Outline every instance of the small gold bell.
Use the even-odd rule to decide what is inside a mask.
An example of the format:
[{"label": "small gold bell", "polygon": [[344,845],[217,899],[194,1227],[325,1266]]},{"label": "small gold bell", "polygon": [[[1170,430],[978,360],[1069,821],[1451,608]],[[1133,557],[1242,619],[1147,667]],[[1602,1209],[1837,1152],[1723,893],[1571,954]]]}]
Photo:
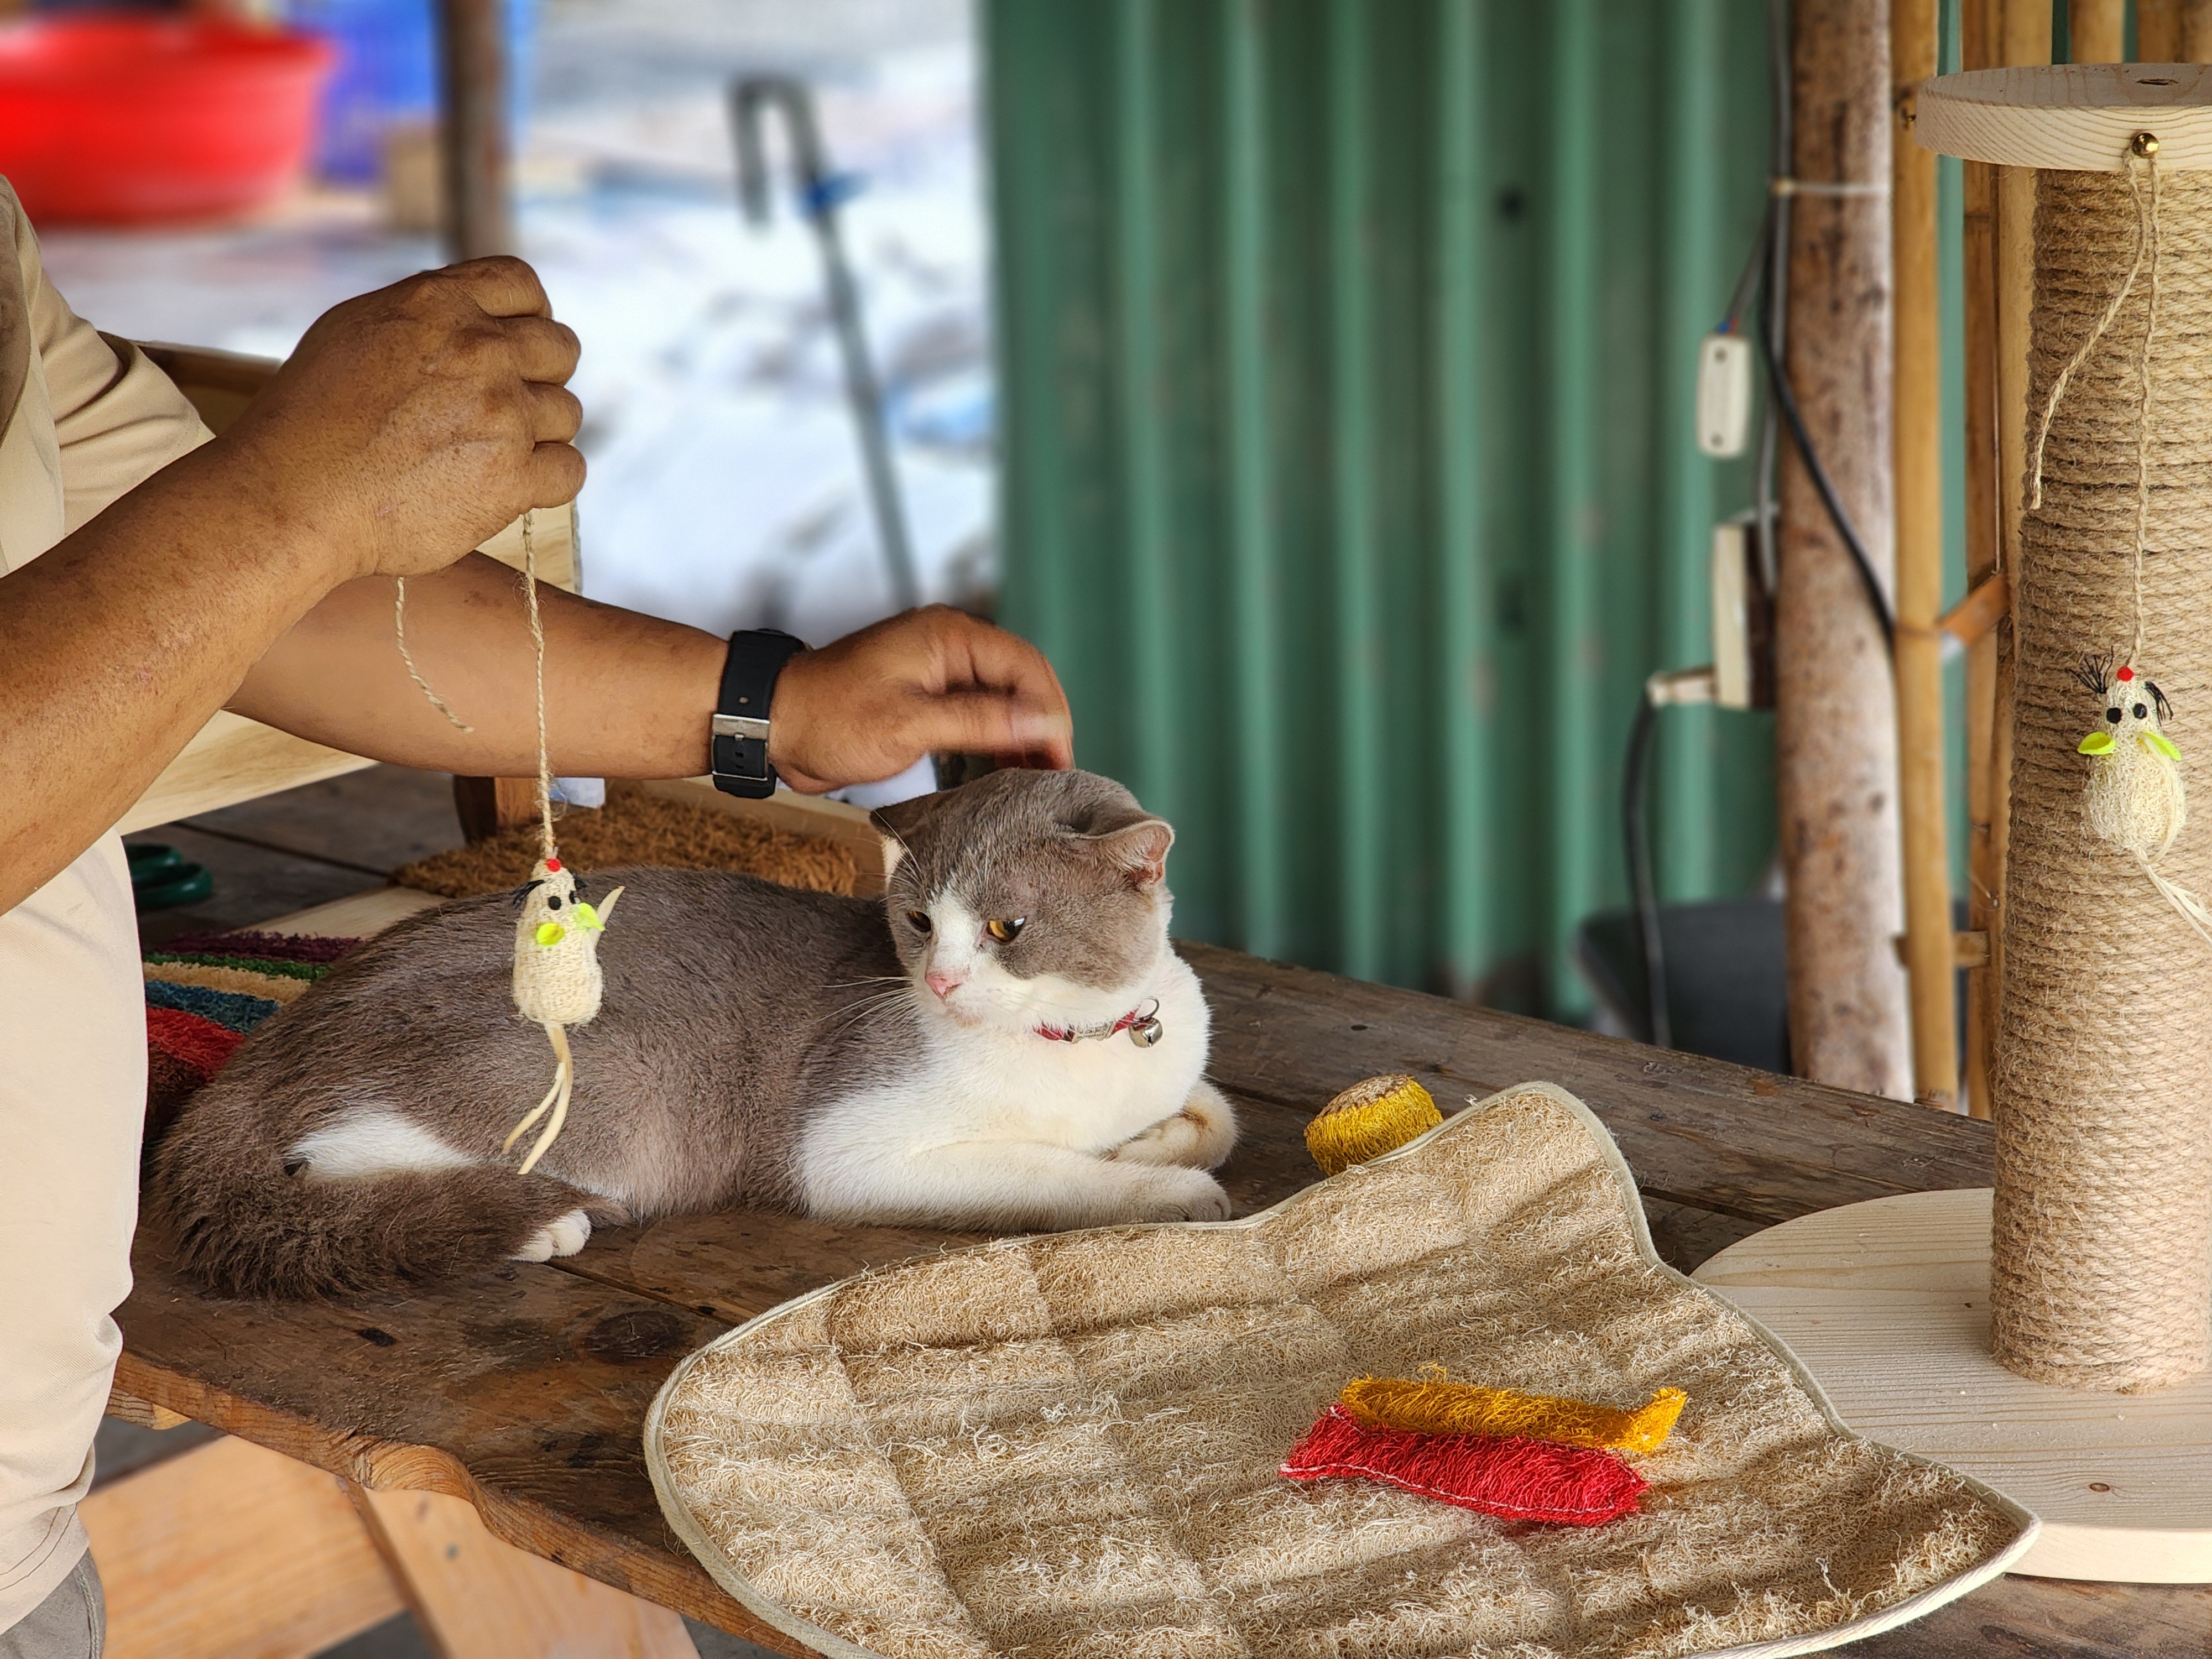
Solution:
[{"label": "small gold bell", "polygon": [[1156,1016],[1148,1016],[1128,1027],[1128,1032],[1132,1042],[1140,1048],[1150,1048],[1159,1041],[1163,1034],[1162,1024]]}]

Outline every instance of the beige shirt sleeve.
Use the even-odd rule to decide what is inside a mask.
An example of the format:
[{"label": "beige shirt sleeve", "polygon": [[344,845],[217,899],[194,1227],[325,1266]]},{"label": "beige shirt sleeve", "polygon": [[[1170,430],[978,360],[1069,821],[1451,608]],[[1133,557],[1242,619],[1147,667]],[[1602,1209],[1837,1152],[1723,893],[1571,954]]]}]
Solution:
[{"label": "beige shirt sleeve", "polygon": [[211,436],[185,396],[134,344],[98,331],[74,313],[46,277],[31,228],[18,209],[13,215],[34,357],[41,365],[60,461],[64,505],[64,535],[74,532],[120,495]]}]

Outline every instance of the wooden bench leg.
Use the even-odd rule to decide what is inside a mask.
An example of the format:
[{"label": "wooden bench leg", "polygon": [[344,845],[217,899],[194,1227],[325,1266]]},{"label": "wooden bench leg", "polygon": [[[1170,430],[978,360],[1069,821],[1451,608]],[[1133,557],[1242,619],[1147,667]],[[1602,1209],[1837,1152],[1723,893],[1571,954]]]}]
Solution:
[{"label": "wooden bench leg", "polygon": [[696,1650],[679,1615],[523,1551],[490,1534],[470,1504],[450,1496],[419,1492],[383,1492],[356,1487],[352,1490],[372,1539],[401,1589],[426,1638],[443,1659],[557,1659],[586,1653],[596,1659],[697,1659]]},{"label": "wooden bench leg", "polygon": [[[241,1438],[222,1437],[100,1486],[79,1507],[104,1583],[108,1610],[107,1659],[304,1659],[407,1610],[441,1659],[698,1659],[680,1616],[540,1559],[492,1536],[466,1501],[434,1493],[368,1491]],[[175,1414],[147,1406],[145,1426],[167,1427]]]},{"label": "wooden bench leg", "polygon": [[403,1596],[337,1478],[240,1439],[223,1437],[118,1480],[94,1492],[79,1508],[103,1582],[107,1607],[106,1659],[304,1659],[405,1610]]}]

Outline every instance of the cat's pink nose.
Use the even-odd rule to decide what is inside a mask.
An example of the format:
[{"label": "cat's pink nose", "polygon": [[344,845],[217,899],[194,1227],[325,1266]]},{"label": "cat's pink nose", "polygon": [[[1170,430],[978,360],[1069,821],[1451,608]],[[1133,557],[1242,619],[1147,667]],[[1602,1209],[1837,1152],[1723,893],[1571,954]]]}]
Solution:
[{"label": "cat's pink nose", "polygon": [[925,975],[925,981],[933,993],[941,1000],[965,982],[965,975],[949,973],[943,970],[933,970]]}]

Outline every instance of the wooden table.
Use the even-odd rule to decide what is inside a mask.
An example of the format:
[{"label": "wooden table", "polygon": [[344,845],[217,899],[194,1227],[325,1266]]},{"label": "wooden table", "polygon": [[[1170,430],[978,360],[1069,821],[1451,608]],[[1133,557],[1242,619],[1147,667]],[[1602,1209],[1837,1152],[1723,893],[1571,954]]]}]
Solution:
[{"label": "wooden table", "polygon": [[[307,1305],[243,1304],[212,1296],[169,1267],[155,1239],[141,1234],[136,1291],[118,1315],[126,1338],[118,1389],[374,1487],[440,1491],[470,1499],[494,1533],[529,1551],[772,1648],[798,1652],[719,1589],[664,1525],[644,1468],[640,1427],[649,1401],[681,1357],[725,1329],[805,1290],[962,1239],[922,1230],[837,1227],[780,1215],[732,1211],[603,1234],[576,1258],[541,1266],[514,1264],[467,1286],[398,1301]],[[1185,947],[1214,1009],[1212,1079],[1238,1103],[1246,1137],[1222,1176],[1241,1212],[1279,1200],[1315,1178],[1300,1137],[1305,1119],[1341,1086],[1376,1072],[1412,1072],[1446,1105],[1532,1079],[1553,1080],[1578,1095],[1607,1122],[1642,1187],[1657,1248],[1683,1270],[1759,1227],[1831,1206],[1900,1192],[1990,1184],[1991,1135],[1979,1122],[1205,947]],[[2014,1577],[1997,1581],[1920,1622],[1858,1645],[1864,1655],[2098,1659],[2117,1655],[2212,1655],[2212,1589],[2097,1586]]]}]

